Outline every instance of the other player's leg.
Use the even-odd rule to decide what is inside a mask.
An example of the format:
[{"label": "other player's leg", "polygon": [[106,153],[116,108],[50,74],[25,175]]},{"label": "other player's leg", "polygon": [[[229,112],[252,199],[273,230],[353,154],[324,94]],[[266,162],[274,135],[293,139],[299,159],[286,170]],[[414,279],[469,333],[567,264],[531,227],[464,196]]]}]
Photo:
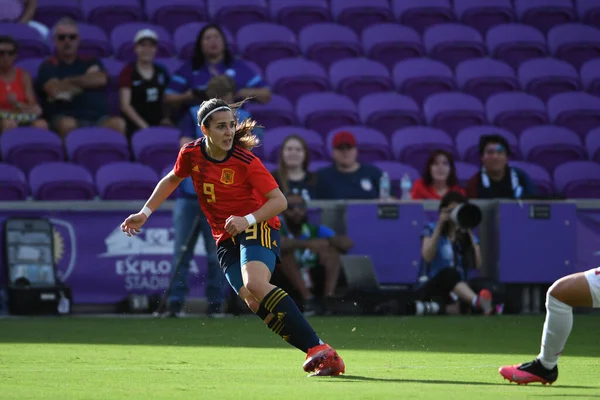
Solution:
[{"label": "other player's leg", "polygon": [[537,358],[530,362],[517,365],[501,367],[499,371],[502,376],[512,382],[523,384],[538,382],[545,384],[552,384],[558,377],[558,359],[563,350],[572,328],[573,318],[572,307],[600,307],[600,268],[585,272],[569,275],[560,279],[553,284],[547,292],[546,303],[547,312],[542,335],[541,350]]}]

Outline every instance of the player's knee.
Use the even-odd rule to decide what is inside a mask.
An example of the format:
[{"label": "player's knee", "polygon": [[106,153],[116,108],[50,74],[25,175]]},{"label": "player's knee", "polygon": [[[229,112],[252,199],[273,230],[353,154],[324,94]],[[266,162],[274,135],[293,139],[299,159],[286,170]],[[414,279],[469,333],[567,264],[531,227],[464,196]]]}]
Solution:
[{"label": "player's knee", "polygon": [[259,309],[260,305],[258,301],[254,298],[245,298],[244,300],[252,312],[257,313]]},{"label": "player's knee", "polygon": [[552,284],[548,290],[546,296],[546,301],[548,301],[548,298],[551,296],[560,301],[564,303],[568,295],[568,288],[569,290],[568,280],[564,277],[563,277]]}]

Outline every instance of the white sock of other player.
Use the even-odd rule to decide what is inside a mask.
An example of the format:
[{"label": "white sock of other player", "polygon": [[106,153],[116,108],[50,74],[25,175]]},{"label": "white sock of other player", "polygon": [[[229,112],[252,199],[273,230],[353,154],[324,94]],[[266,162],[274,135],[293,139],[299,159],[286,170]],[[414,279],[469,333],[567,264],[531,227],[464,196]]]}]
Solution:
[{"label": "white sock of other player", "polygon": [[560,301],[548,293],[546,300],[546,306],[547,310],[545,322],[543,328],[543,332],[540,352],[538,358],[543,366],[548,369],[552,369],[558,363],[558,359],[563,350],[572,328],[573,322],[573,318],[572,307]]}]

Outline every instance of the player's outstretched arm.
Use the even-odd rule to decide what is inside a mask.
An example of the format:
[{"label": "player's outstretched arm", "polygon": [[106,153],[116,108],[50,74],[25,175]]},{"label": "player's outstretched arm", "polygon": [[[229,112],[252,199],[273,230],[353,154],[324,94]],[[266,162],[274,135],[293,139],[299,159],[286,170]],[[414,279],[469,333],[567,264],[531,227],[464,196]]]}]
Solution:
[{"label": "player's outstretched arm", "polygon": [[184,178],[178,177],[172,170],[158,183],[150,197],[140,212],[130,215],[122,224],[120,229],[129,236],[135,235],[140,232],[141,227],[144,225],[151,213],[159,207],[171,194],[178,186]]},{"label": "player's outstretched arm", "polygon": [[270,219],[278,215],[287,209],[287,200],[279,188],[276,188],[265,194],[267,201],[263,206],[256,211],[244,217],[234,216],[229,217],[226,222],[225,228],[230,234],[234,236],[242,232],[250,226]]}]

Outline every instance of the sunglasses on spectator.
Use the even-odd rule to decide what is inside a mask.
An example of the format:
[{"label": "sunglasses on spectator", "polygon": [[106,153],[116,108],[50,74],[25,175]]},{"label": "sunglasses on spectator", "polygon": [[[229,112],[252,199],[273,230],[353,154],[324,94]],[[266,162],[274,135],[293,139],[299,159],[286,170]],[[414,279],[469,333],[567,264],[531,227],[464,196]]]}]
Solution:
[{"label": "sunglasses on spectator", "polygon": [[78,36],[77,34],[59,34],[58,33],[57,38],[59,41],[63,41],[67,39],[72,40],[76,40]]},{"label": "sunglasses on spectator", "polygon": [[14,50],[0,50],[0,56],[6,56],[4,55],[12,56],[16,55],[16,51]]}]

